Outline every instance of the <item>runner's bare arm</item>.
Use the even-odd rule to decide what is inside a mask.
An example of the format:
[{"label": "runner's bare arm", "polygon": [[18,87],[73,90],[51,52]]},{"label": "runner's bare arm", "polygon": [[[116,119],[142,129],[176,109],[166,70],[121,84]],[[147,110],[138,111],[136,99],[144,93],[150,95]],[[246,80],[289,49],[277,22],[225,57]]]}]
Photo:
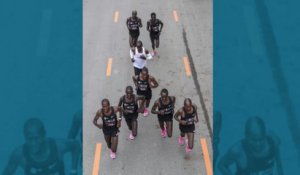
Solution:
[{"label": "runner's bare arm", "polygon": [[174,107],[175,107],[176,99],[176,97],[175,96],[171,96],[171,99]]},{"label": "runner's bare arm", "polygon": [[180,108],[179,111],[178,109],[174,115],[174,119],[180,123],[182,112],[182,111]]},{"label": "runner's bare arm", "polygon": [[137,88],[137,76],[132,76],[132,79],[134,83],[136,88]]},{"label": "runner's bare arm", "polygon": [[160,20],[159,19],[161,27],[160,28],[160,33],[162,31],[163,27],[163,22]]},{"label": "runner's bare arm", "polygon": [[150,21],[148,21],[147,24],[147,31],[151,32],[150,31]]},{"label": "runner's bare arm", "polygon": [[145,50],[146,57],[144,57],[148,60],[149,60],[153,58],[152,54],[147,50]]},{"label": "runner's bare arm", "polygon": [[100,129],[102,129],[102,124],[98,124],[98,120],[101,116],[102,118],[102,113],[99,111],[98,110],[94,118],[93,123],[94,125]]},{"label": "runner's bare arm", "polygon": [[139,19],[139,27],[142,28],[142,22],[140,18]]},{"label": "runner's bare arm", "polygon": [[[114,106],[113,108],[115,112],[117,116],[117,127],[120,128],[121,126],[122,117],[121,114],[122,108],[118,106]],[[119,114],[118,116],[117,114],[118,112]]]},{"label": "runner's bare arm", "polygon": [[139,106],[138,111],[139,113],[143,113],[144,109],[144,107],[145,97],[143,96],[138,96],[136,99],[137,102]]},{"label": "runner's bare arm", "polygon": [[129,23],[128,25],[129,21],[130,18],[127,18],[126,23],[126,27],[127,25],[128,30],[130,30]]},{"label": "runner's bare arm", "polygon": [[152,107],[151,112],[153,114],[160,114],[160,111],[156,111],[156,109],[157,109],[159,105],[158,100],[156,100]]},{"label": "runner's bare arm", "polygon": [[120,112],[120,116],[123,116],[123,110],[122,106],[123,102],[123,95],[122,98],[121,96],[118,104],[118,108],[119,106],[121,108]]},{"label": "runner's bare arm", "polygon": [[121,115],[122,109],[120,106],[114,106],[113,108],[116,114],[119,113],[119,115],[117,115],[118,120],[121,120],[122,119],[120,113]]},{"label": "runner's bare arm", "polygon": [[150,76],[149,75],[149,80],[150,82],[149,83],[151,88],[155,88],[158,87],[158,83],[154,77]]},{"label": "runner's bare arm", "polygon": [[199,121],[197,109],[197,106],[195,105],[193,105],[195,109],[195,120],[194,118],[195,123],[198,123]]}]

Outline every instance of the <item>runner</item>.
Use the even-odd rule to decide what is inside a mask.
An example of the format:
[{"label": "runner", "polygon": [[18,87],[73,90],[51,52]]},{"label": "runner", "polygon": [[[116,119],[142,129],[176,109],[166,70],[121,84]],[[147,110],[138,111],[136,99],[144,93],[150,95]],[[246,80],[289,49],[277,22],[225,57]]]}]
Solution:
[{"label": "runner", "polygon": [[[161,96],[160,98],[156,100],[153,106],[151,111],[153,114],[157,114],[159,123],[161,130],[161,135],[162,137],[166,137],[167,134],[169,138],[170,137],[172,136],[173,118],[175,104],[175,100],[176,100],[175,96],[168,96],[168,90],[166,89],[162,89],[160,94]],[[158,109],[158,110],[155,109],[159,108]]]},{"label": "runner", "polygon": [[155,47],[156,48],[160,47],[159,46],[159,37],[163,27],[163,25],[162,21],[156,18],[156,14],[154,12],[152,13],[151,14],[151,18],[147,23],[147,30],[148,30],[150,35],[150,39],[152,44],[153,53],[156,55]]},{"label": "runner", "polygon": [[142,22],[140,18],[138,17],[137,16],[137,11],[136,10],[132,11],[132,16],[128,18],[127,17],[126,24],[129,31],[129,44],[131,48],[136,46],[136,43],[140,34],[139,28],[143,27],[142,26]]},{"label": "runner", "polygon": [[70,174],[77,175],[77,168],[80,149],[78,142],[74,140],[62,139],[46,138],[46,131],[42,121],[37,118],[31,118],[25,122],[23,130],[24,130],[25,142],[24,144],[16,148],[12,153],[8,163],[5,168],[2,174],[5,175],[13,175],[19,166],[24,170],[24,175],[65,175],[65,167],[63,157],[66,153],[71,152],[71,158],[72,158]]},{"label": "runner", "polygon": [[133,90],[132,86],[127,86],[125,92],[126,94],[121,97],[118,106],[121,107],[122,105],[122,113],[126,121],[128,127],[130,131],[129,138],[129,139],[133,140],[137,135],[138,121],[137,122],[138,114],[139,113],[141,113],[144,109],[144,97],[137,97],[137,96],[133,94]]},{"label": "runner", "polygon": [[180,135],[178,139],[179,144],[182,145],[184,144],[184,139],[185,135],[187,135],[186,144],[186,153],[188,153],[192,151],[194,143],[194,137],[195,123],[197,123],[199,121],[197,112],[197,108],[196,105],[193,105],[191,100],[190,98],[186,98],[184,101],[184,106],[177,111],[174,116],[175,120],[179,122]]},{"label": "runner", "polygon": [[148,108],[152,97],[152,90],[150,89],[158,87],[158,84],[155,78],[149,75],[148,70],[146,67],[144,67],[139,75],[134,76],[132,77],[137,91],[137,95],[142,96],[145,98],[146,103],[146,107],[144,110],[144,117],[148,116],[149,114]]},{"label": "runner", "polygon": [[[263,120],[259,117],[254,117],[248,119],[245,126],[245,138],[244,138],[230,148],[227,152],[221,159],[218,166],[222,174],[248,175],[271,175],[275,174],[282,175],[283,173],[281,163],[279,148],[279,139],[273,134],[267,133],[265,125]],[[236,168],[235,174],[232,171],[230,167],[234,164]],[[275,164],[277,167],[277,173],[275,173]]]},{"label": "runner", "polygon": [[[107,145],[110,150],[110,157],[115,160],[116,156],[117,149],[118,143],[118,135],[119,129],[121,125],[121,117],[120,111],[122,110],[118,107],[116,107],[110,106],[110,103],[108,99],[103,99],[101,103],[103,107],[99,110],[98,110],[93,121],[94,125],[103,130],[104,135]],[[99,124],[98,123],[98,119],[101,118],[103,123]],[[119,117],[117,117],[117,112],[119,112]]]},{"label": "runner", "polygon": [[130,49],[130,56],[131,60],[133,63],[134,71],[135,75],[139,75],[142,69],[146,66],[147,60],[152,59],[152,55],[150,54],[148,50],[147,50],[143,47],[143,43],[140,41],[138,41],[136,47],[132,49]]}]

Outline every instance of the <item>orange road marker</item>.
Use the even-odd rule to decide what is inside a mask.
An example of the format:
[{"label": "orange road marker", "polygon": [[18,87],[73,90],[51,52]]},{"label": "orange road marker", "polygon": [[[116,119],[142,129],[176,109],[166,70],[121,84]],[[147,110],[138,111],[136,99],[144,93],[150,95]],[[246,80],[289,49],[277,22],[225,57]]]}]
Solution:
[{"label": "orange road marker", "polygon": [[101,151],[102,145],[101,143],[97,143],[96,146],[95,154],[94,158],[93,173],[92,175],[99,175],[100,159],[101,155]]},{"label": "orange road marker", "polygon": [[205,138],[201,138],[200,141],[201,147],[202,145],[202,150],[204,158],[205,164],[207,175],[213,175],[212,170],[212,168],[209,154],[206,140]]},{"label": "orange road marker", "polygon": [[112,66],[112,58],[109,58],[108,60],[106,72],[106,76],[111,76]]},{"label": "orange road marker", "polygon": [[189,57],[183,57],[183,59],[185,70],[187,76],[191,76],[191,71],[190,64],[188,58]]},{"label": "orange road marker", "polygon": [[173,16],[175,21],[178,22],[179,21],[178,17],[177,12],[176,10],[173,10]]},{"label": "orange road marker", "polygon": [[116,11],[114,15],[114,22],[117,23],[119,19],[119,11]]}]

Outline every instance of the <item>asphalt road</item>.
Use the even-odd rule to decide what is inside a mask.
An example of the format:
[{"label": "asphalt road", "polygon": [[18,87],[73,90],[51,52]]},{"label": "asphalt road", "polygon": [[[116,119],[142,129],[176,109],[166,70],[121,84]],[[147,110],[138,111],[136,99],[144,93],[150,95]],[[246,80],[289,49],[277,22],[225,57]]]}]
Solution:
[{"label": "asphalt road", "polygon": [[[208,164],[203,155],[203,146],[200,142],[200,137],[206,140],[210,161],[212,161],[211,135],[209,130],[212,124],[212,0],[195,0],[187,1],[171,0],[163,1],[155,0],[151,1],[141,0],[116,1],[104,0],[83,0],[84,10],[84,23],[83,30],[84,34],[83,73],[84,82],[83,95],[84,100],[83,121],[83,171],[84,175],[93,174],[93,168],[100,168],[97,174],[106,175],[173,175],[208,174]],[[151,106],[162,88],[168,88],[169,94],[177,97],[176,109],[182,106],[184,97],[190,97],[197,106],[200,121],[196,126],[194,149],[192,153],[186,155],[184,147],[178,146],[177,141],[179,133],[178,125],[174,121],[172,138],[161,138],[157,117],[151,114],[146,118],[141,115],[138,120],[139,124],[138,137],[132,141],[128,139],[129,132],[124,120],[119,135],[119,141],[117,159],[111,160],[109,156],[109,151],[104,140],[103,133],[92,124],[95,113],[100,107],[101,99],[108,98],[115,107],[120,97],[124,94],[126,85],[133,85],[132,79],[133,69],[129,56],[128,32],[125,24],[126,18],[130,16],[132,10],[138,10],[138,16],[142,19],[143,25],[139,39],[143,41],[145,47],[151,50],[151,45],[148,32],[146,30],[146,23],[150,18],[150,13],[154,11],[165,24],[161,36],[161,44],[158,50],[160,56],[148,62],[149,73],[159,81],[159,87],[153,90],[153,99],[150,105]],[[183,57],[189,57],[192,76],[187,76]],[[107,77],[107,69],[109,57],[112,61],[111,75]],[[97,143],[103,144],[100,152],[95,153]],[[99,163],[94,164],[94,159],[99,156]],[[175,20],[174,9],[177,14],[177,21]],[[119,15],[115,17],[117,10]]]}]

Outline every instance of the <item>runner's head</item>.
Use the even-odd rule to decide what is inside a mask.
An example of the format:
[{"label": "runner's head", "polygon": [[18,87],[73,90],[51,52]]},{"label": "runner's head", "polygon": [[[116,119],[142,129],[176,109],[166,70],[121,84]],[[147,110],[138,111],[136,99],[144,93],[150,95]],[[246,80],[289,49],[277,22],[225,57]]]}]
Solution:
[{"label": "runner's head", "polygon": [[245,132],[246,142],[253,151],[257,151],[261,150],[266,142],[266,130],[264,122],[260,117],[252,117],[248,119],[245,126]]},{"label": "runner's head", "polygon": [[130,98],[131,98],[133,94],[133,90],[132,86],[127,86],[125,92],[127,97]]},{"label": "runner's head", "polygon": [[148,68],[146,67],[144,67],[141,72],[141,75],[143,79],[146,79],[149,75]]},{"label": "runner's head", "polygon": [[136,45],[138,49],[140,49],[144,46],[143,45],[142,41],[138,40]]},{"label": "runner's head", "polygon": [[192,107],[192,102],[190,98],[185,98],[184,103],[184,109],[188,111],[190,111]]},{"label": "runner's head", "polygon": [[102,109],[105,111],[103,112],[108,112],[110,107],[110,103],[108,99],[104,98],[106,99],[103,99],[101,103],[102,107]]},{"label": "runner's head", "polygon": [[138,11],[134,10],[132,12],[132,17],[135,18],[137,17],[137,12]]},{"label": "runner's head", "polygon": [[35,118],[30,118],[32,119],[29,119],[25,122],[23,130],[25,139],[25,143],[27,151],[31,154],[37,154],[41,153],[42,149],[43,149],[45,144],[45,140],[46,132],[43,124],[39,119]]},{"label": "runner's head", "polygon": [[151,19],[154,20],[156,19],[156,15],[153,11],[151,14]]},{"label": "runner's head", "polygon": [[160,94],[163,101],[165,101],[167,99],[168,95],[168,90],[164,88],[162,89]]}]

